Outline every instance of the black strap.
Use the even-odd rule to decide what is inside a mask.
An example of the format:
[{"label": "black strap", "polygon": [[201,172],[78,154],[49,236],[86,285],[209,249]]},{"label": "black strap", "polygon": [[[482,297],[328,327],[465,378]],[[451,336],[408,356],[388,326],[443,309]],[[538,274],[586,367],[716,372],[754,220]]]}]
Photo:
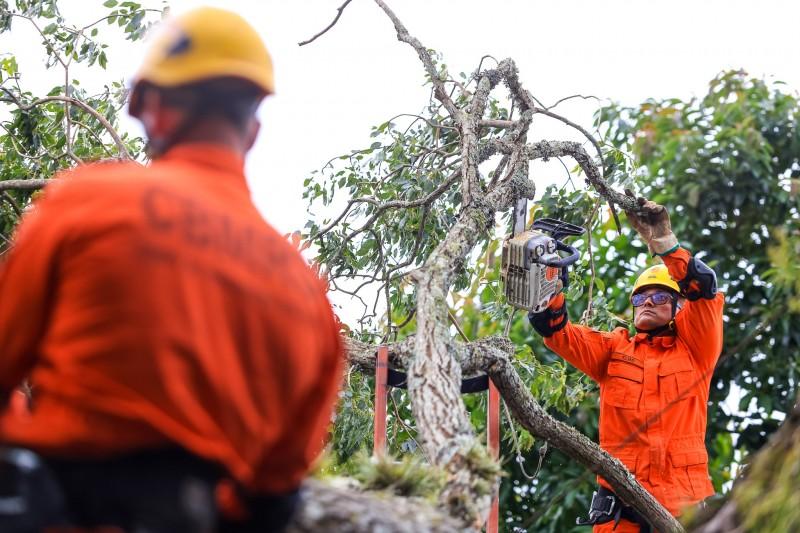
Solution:
[{"label": "black strap", "polygon": [[[475,377],[462,379],[460,390],[461,394],[480,392],[487,390],[489,386],[489,379],[488,375],[484,374]],[[407,388],[407,374],[389,368],[387,371],[387,385],[394,387],[403,389]]]},{"label": "black strap", "polygon": [[[687,273],[684,279],[677,283],[681,289],[681,294],[691,301],[697,300],[701,298],[708,299],[713,299],[717,291],[717,282],[715,272],[703,262],[695,257],[692,257],[689,261],[687,267]],[[699,287],[699,290],[691,290],[691,281],[696,281]]]},{"label": "black strap", "polygon": [[645,518],[640,515],[633,507],[627,506],[619,499],[613,491],[601,486],[598,490],[593,493],[588,519],[576,519],[576,525],[587,526],[593,526],[599,524],[604,524],[613,521],[615,530],[621,519],[624,519],[640,526],[640,533],[652,533],[652,528]]}]

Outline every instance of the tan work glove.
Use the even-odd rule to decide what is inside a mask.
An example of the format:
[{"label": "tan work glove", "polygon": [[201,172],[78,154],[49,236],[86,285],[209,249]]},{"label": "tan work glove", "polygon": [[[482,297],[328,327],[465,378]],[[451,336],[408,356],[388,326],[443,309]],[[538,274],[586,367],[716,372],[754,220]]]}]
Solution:
[{"label": "tan work glove", "polygon": [[[656,255],[662,255],[675,249],[678,245],[677,237],[672,233],[669,215],[665,207],[641,197],[637,197],[637,202],[640,207],[641,212],[625,211],[631,224],[648,246],[649,251]],[[633,194],[626,190],[626,194],[633,197]]]}]

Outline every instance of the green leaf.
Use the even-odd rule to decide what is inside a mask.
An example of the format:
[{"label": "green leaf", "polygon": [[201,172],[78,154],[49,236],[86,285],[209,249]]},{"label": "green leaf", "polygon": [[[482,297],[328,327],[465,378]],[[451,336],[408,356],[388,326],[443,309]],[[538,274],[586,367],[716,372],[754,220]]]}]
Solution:
[{"label": "green leaf", "polygon": [[112,8],[116,6],[117,6],[118,3],[117,0],[106,0],[102,5],[108,8]]}]

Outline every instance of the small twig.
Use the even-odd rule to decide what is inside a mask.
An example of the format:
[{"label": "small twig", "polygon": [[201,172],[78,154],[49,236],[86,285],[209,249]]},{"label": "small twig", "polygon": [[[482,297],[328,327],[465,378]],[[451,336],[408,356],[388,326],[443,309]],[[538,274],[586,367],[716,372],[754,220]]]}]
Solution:
[{"label": "small twig", "polygon": [[456,318],[448,307],[448,315],[449,319],[456,329],[457,331],[465,342],[470,342],[468,338],[462,329]]},{"label": "small twig", "polygon": [[512,306],[511,307],[511,313],[506,323],[506,325],[504,331],[504,337],[508,337],[510,332],[511,327],[513,323],[514,316],[516,312],[516,308]]},{"label": "small twig", "polygon": [[[91,129],[88,125],[82,122],[73,119],[73,123],[78,126],[80,126],[91,134],[99,146],[101,146],[106,154],[111,158],[115,156],[108,148],[97,133]],[[76,138],[77,136],[77,127],[76,129]]]},{"label": "small twig", "polygon": [[14,199],[4,190],[0,193],[0,197],[4,200],[11,206],[18,218],[22,216],[22,211]]},{"label": "small twig", "polygon": [[331,23],[325,28],[321,31],[309,39],[298,43],[298,46],[303,46],[311,43],[331,29],[338,21],[346,7],[352,0],[346,0],[337,10],[337,14]]},{"label": "small twig", "polygon": [[553,104],[544,108],[547,110],[550,110],[556,107],[562,103],[571,99],[579,98],[584,100],[591,99],[597,100],[599,102],[600,100],[597,96],[591,95],[586,96],[579,94],[575,94],[570,96],[564,97],[558,100]]},{"label": "small twig", "polygon": [[[66,152],[73,161],[78,164],[82,164],[83,162],[73,151],[71,133],[72,123],[70,115],[70,100],[64,100],[65,139]],[[65,79],[64,90],[65,96],[69,97],[70,94],[69,71],[70,58],[64,66]]]},{"label": "small twig", "polygon": [[596,201],[593,209],[586,224],[587,240],[587,245],[591,275],[589,285],[587,297],[588,301],[587,307],[583,314],[581,321],[584,325],[588,323],[593,314],[593,290],[595,283],[596,274],[592,248],[592,226],[594,222],[594,216],[599,213],[600,200],[599,196]]},{"label": "small twig", "polygon": [[412,432],[415,433],[417,432],[407,425],[401,416],[396,402],[393,394],[389,394],[389,398],[391,399],[396,419],[409,435],[409,438],[415,443],[416,449],[420,450],[424,458],[430,463],[430,461],[426,454],[424,449],[414,437],[413,438]]},{"label": "small twig", "polygon": [[397,36],[400,41],[408,44],[414,48],[423,64],[433,84],[437,98],[447,110],[450,115],[454,120],[458,120],[462,112],[455,104],[445,89],[444,82],[439,75],[429,51],[415,38],[410,35],[404,25],[390,8],[381,0],[374,0],[392,21],[397,32]]}]

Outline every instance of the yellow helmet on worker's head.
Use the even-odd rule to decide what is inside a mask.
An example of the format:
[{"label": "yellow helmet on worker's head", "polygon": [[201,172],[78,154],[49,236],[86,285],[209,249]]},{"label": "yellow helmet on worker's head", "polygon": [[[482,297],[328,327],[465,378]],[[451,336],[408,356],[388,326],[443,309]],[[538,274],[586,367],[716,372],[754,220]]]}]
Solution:
[{"label": "yellow helmet on worker's head", "polygon": [[648,268],[639,275],[631,291],[631,297],[638,292],[648,287],[657,286],[668,288],[680,294],[680,286],[671,277],[665,264],[659,264]]},{"label": "yellow helmet on worker's head", "polygon": [[264,95],[274,93],[274,82],[272,61],[265,45],[255,29],[242,17],[229,11],[204,6],[165,22],[153,40],[149,51],[142,65],[134,77],[130,105],[130,115],[137,117],[140,110],[137,89],[143,82],[164,88],[174,88],[209,80],[229,78],[242,80],[256,87]]}]

